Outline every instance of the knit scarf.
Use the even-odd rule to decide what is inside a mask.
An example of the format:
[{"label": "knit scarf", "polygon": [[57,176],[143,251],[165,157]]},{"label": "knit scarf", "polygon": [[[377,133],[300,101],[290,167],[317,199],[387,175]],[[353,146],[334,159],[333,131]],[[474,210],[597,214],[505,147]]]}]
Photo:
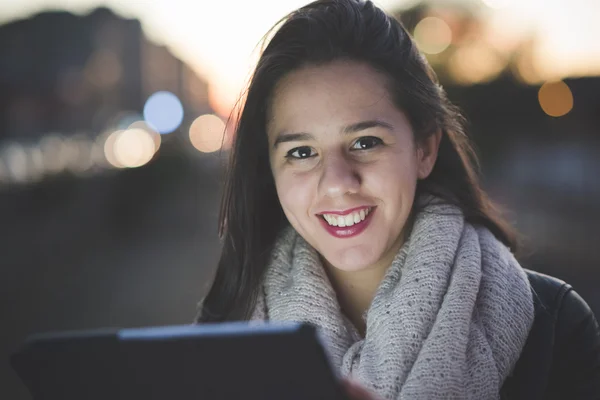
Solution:
[{"label": "knit scarf", "polygon": [[534,315],[532,295],[526,274],[508,249],[485,228],[466,223],[460,210],[453,206],[441,203],[428,205],[415,218],[412,231],[388,269],[365,316],[366,333],[363,339],[342,312],[333,289],[316,251],[291,227],[284,229],[275,244],[252,319],[305,322],[318,327],[333,366],[344,376],[352,378],[386,399],[499,399],[500,388],[516,362],[525,343]]}]

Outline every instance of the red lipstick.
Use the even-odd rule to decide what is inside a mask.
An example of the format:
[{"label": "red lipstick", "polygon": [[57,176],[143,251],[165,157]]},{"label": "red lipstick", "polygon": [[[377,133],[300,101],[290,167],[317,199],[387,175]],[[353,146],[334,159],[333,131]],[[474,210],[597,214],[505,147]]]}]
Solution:
[{"label": "red lipstick", "polygon": [[[376,207],[366,207],[362,206],[347,210],[341,211],[329,211],[320,213],[319,218],[322,225],[328,233],[337,238],[349,238],[357,235],[364,231],[368,226],[372,219],[372,217],[376,210]],[[355,211],[368,208],[370,210],[363,221],[361,221],[350,226],[343,227],[330,225],[321,214],[347,215]]]}]

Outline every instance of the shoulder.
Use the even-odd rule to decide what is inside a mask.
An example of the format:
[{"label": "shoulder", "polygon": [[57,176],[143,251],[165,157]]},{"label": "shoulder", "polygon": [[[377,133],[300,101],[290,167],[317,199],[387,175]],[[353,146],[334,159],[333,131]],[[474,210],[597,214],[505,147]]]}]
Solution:
[{"label": "shoulder", "polygon": [[513,394],[507,398],[542,398],[546,399],[559,398],[600,398],[600,332],[597,321],[590,307],[580,295],[567,283],[554,277],[525,269],[531,286],[535,310],[535,319],[525,346],[511,376],[505,386]]},{"label": "shoulder", "polygon": [[580,399],[600,399],[600,328],[593,312],[587,303],[577,292],[568,285],[568,289],[561,297],[561,301],[557,304],[554,334],[553,362],[550,373],[548,390],[555,393],[562,393],[561,398]]},{"label": "shoulder", "polygon": [[[531,287],[535,310],[535,323],[546,322],[554,322],[565,298],[568,293],[574,292],[572,287],[567,283],[559,279],[552,276],[530,270],[524,269],[527,275]],[[551,320],[546,320],[546,318],[551,318]]]},{"label": "shoulder", "polygon": [[554,326],[554,338],[557,344],[570,337],[574,334],[586,335],[593,340],[589,343],[599,346],[600,335],[597,321],[591,308],[581,296],[573,289],[571,285],[557,278],[537,272],[525,269],[531,286],[535,309],[535,320],[534,324],[548,322]]}]

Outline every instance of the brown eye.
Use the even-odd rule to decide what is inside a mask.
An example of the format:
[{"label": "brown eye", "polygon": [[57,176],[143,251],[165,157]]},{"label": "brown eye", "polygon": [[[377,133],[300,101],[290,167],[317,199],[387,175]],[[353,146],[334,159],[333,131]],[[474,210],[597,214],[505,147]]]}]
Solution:
[{"label": "brown eye", "polygon": [[287,152],[286,157],[286,158],[299,159],[304,159],[312,157],[314,157],[316,154],[312,148],[308,146],[300,146],[302,147],[297,147],[292,149]]},{"label": "brown eye", "polygon": [[352,150],[367,150],[383,144],[383,141],[379,138],[371,136],[367,136],[369,137],[362,137],[356,140],[352,146]]}]

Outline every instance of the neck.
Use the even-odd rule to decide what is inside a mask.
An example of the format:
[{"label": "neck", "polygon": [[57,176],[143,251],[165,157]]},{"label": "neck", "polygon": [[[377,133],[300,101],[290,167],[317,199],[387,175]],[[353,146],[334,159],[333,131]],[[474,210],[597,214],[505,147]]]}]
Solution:
[{"label": "neck", "polygon": [[335,291],[341,308],[343,312],[351,321],[364,338],[366,331],[366,322],[363,316],[369,308],[379,286],[402,244],[402,240],[395,244],[380,261],[370,267],[355,271],[346,271],[335,267],[325,260],[322,261],[330,281]]}]

